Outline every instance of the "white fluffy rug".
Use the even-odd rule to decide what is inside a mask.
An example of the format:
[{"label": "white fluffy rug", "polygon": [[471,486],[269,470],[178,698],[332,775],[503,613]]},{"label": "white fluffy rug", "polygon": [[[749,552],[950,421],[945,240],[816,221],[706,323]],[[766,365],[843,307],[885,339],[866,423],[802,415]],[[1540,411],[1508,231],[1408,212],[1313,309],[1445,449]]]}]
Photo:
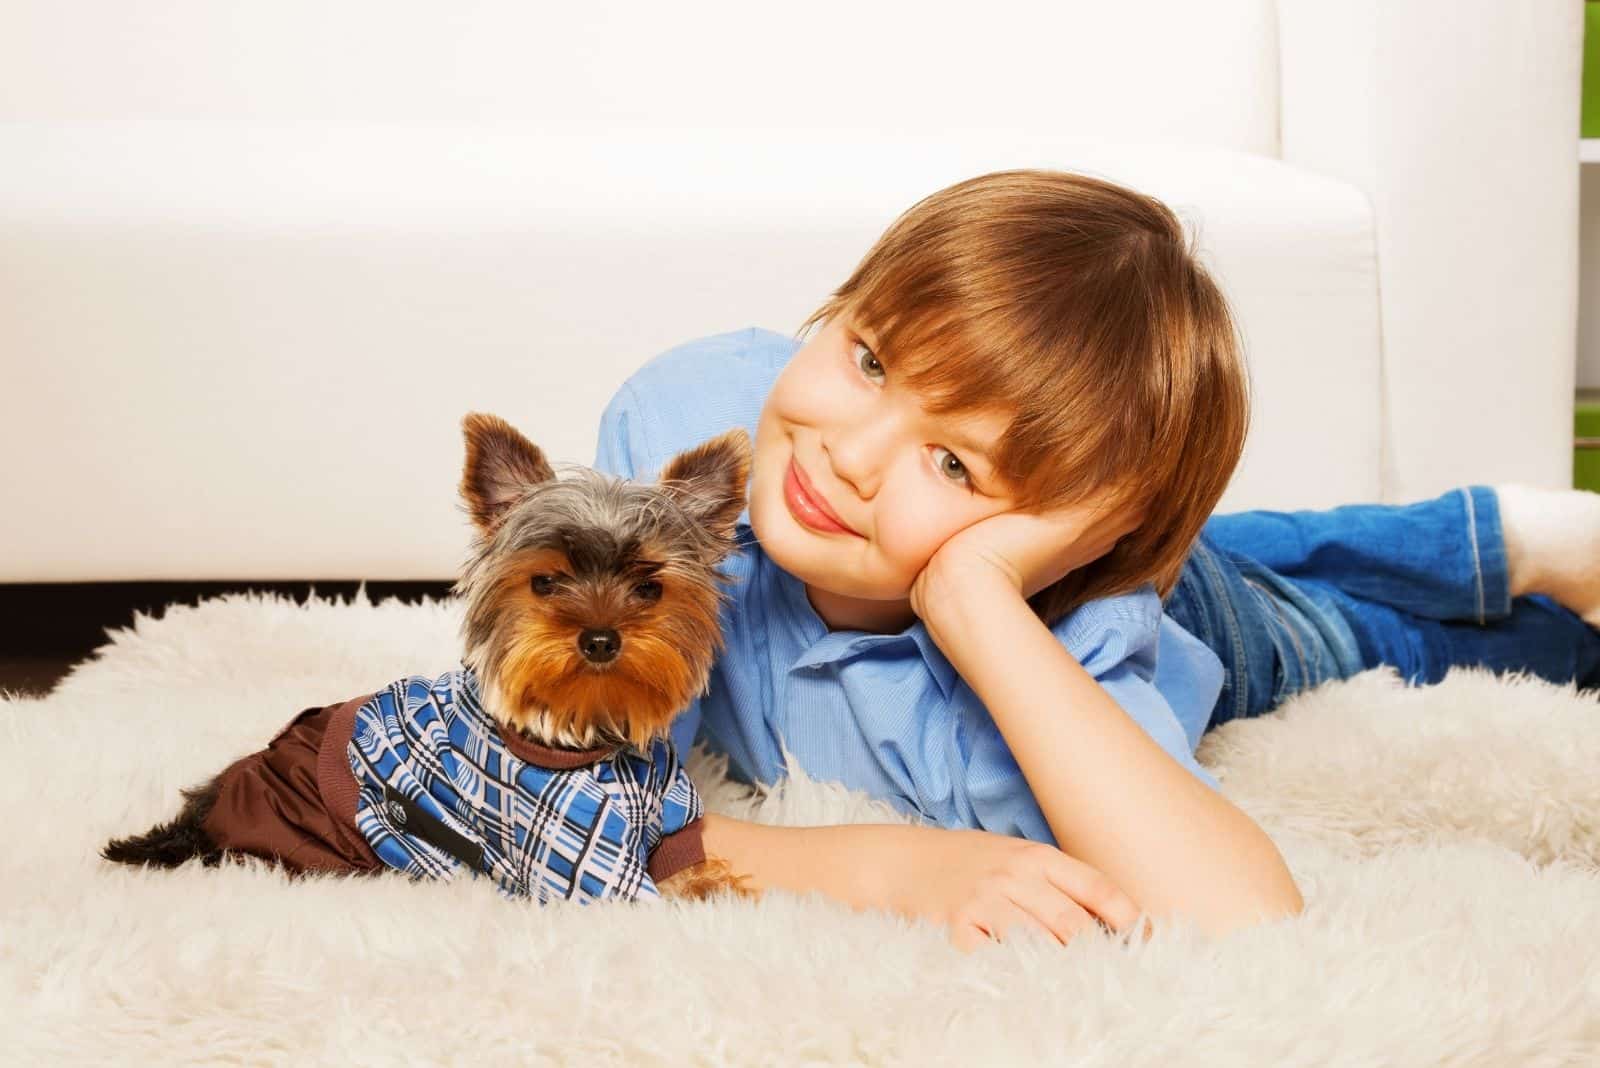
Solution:
[{"label": "white fluffy rug", "polygon": [[[4,698],[0,800],[7,815],[0,885],[0,1059],[7,1063],[785,1063],[1177,1065],[1543,1065],[1600,1063],[1600,701],[1541,682],[1460,671],[1435,688],[1405,688],[1391,672],[1371,672],[1299,697],[1270,717],[1225,725],[1207,736],[1198,755],[1282,849],[1308,903],[1305,915],[1210,942],[1183,923],[1160,924],[1149,943],[1087,933],[1066,947],[1029,936],[962,955],[939,928],[775,892],[760,903],[558,906],[505,901],[484,882],[417,886],[398,878],[286,881],[266,865],[146,873],[99,860],[100,844],[174,813],[179,791],[262,744],[300,708],[340,700],[404,674],[442,672],[457,661],[456,612],[450,603],[372,605],[363,592],[354,602],[231,596],[136,619],[43,700]],[[893,821],[891,809],[799,774],[771,795],[752,796],[723,779],[723,765],[696,751],[690,765],[711,809],[775,823]]]}]

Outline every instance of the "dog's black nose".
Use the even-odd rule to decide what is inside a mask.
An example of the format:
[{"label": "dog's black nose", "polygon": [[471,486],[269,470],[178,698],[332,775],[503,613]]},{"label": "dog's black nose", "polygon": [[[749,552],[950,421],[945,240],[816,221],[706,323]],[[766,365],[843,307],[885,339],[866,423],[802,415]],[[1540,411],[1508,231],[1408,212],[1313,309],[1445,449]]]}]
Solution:
[{"label": "dog's black nose", "polygon": [[621,642],[620,635],[613,629],[587,629],[580,633],[578,643],[582,655],[588,660],[596,664],[610,662],[619,654]]}]

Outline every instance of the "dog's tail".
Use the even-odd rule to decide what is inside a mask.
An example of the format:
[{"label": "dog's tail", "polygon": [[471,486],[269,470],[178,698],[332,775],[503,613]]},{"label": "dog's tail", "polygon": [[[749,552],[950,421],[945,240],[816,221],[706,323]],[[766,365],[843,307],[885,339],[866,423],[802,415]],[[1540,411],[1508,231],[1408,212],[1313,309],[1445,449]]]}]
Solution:
[{"label": "dog's tail", "polygon": [[219,775],[200,787],[180,790],[186,802],[177,817],[168,823],[158,824],[144,834],[110,841],[101,851],[101,856],[111,861],[133,865],[149,864],[166,868],[175,867],[195,857],[200,857],[206,866],[216,866],[221,860],[222,851],[204,830],[202,825],[216,801],[220,785]]}]

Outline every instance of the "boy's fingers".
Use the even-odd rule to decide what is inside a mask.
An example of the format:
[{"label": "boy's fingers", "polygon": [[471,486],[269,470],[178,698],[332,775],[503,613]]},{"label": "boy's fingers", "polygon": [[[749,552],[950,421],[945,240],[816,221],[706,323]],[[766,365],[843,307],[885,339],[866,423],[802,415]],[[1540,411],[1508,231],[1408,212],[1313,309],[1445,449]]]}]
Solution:
[{"label": "boy's fingers", "polygon": [[1104,874],[1063,852],[1058,851],[1046,865],[1046,876],[1073,900],[1117,932],[1129,930],[1138,921],[1141,911],[1134,901]]},{"label": "boy's fingers", "polygon": [[1030,911],[1012,899],[1007,898],[995,900],[980,925],[987,930],[993,940],[1003,942],[1008,935],[1021,928],[1031,929],[1046,937],[1051,938],[1063,944],[1070,938],[1070,931],[1064,938],[1056,933],[1051,926],[1044,923]]},{"label": "boy's fingers", "polygon": [[990,939],[984,931],[974,925],[968,924],[953,924],[949,929],[949,940],[953,946],[961,952],[969,954],[982,945],[986,944]]},{"label": "boy's fingers", "polygon": [[1056,938],[1060,944],[1065,945],[1081,932],[1092,927],[1094,917],[1060,888],[1047,881],[1018,880],[1006,887],[1005,894],[1038,925]]}]

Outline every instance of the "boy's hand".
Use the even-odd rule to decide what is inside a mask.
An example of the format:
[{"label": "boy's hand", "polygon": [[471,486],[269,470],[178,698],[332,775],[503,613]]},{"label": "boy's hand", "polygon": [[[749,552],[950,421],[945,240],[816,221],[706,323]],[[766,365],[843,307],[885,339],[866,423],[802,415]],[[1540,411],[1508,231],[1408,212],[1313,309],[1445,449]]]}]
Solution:
[{"label": "boy's hand", "polygon": [[909,594],[912,610],[923,620],[946,599],[944,594],[967,583],[1004,580],[1025,599],[1108,552],[1120,537],[1138,527],[1139,516],[1109,511],[1102,497],[1043,513],[1012,511],[996,514],[959,530],[939,547],[915,580]]},{"label": "boy's hand", "polygon": [[[1064,946],[1077,934],[1103,926],[1119,933],[1136,928],[1141,912],[1134,902],[1104,874],[1048,844],[988,832],[913,825],[883,829],[882,852],[863,875],[873,904],[901,915],[947,925],[950,942],[966,953],[990,941],[1003,941],[1010,930],[1027,929],[1048,935]],[[1153,932],[1147,919],[1139,932],[1146,941]]]}]

